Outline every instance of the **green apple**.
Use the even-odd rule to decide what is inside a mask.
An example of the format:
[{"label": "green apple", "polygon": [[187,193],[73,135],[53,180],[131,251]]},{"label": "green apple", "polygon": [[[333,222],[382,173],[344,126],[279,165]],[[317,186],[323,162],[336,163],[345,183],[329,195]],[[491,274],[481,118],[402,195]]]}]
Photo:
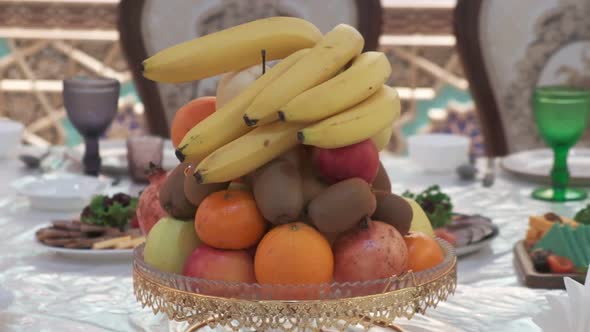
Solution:
[{"label": "green apple", "polygon": [[144,259],[146,262],[159,270],[167,272],[181,274],[185,263],[187,259],[195,248],[201,243],[196,234],[194,227],[194,223],[180,220],[169,217],[164,217],[157,222],[153,227],[147,237],[144,252]]},{"label": "green apple", "polygon": [[421,232],[429,236],[434,237],[434,232],[431,223],[423,210],[419,204],[415,200],[404,197],[408,202],[412,208],[413,212],[413,217],[411,222],[410,231]]}]

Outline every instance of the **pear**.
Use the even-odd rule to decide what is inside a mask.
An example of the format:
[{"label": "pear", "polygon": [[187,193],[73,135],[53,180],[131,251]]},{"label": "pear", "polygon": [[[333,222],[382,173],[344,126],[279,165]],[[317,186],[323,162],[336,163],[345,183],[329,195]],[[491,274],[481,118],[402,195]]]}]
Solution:
[{"label": "pear", "polygon": [[410,205],[412,209],[413,215],[410,227],[410,232],[421,232],[429,236],[434,237],[434,232],[431,223],[427,216],[419,204],[415,200],[404,197]]}]

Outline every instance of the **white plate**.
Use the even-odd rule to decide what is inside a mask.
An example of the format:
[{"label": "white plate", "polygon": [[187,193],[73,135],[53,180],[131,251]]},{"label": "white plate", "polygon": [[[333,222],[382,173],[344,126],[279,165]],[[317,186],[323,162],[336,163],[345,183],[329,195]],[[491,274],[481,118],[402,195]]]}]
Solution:
[{"label": "white plate", "polygon": [[457,257],[465,256],[476,252],[484,248],[489,246],[494,239],[499,235],[499,229],[496,224],[492,224],[493,232],[489,236],[478,242],[474,243],[464,246],[459,247],[455,247],[455,253]]},{"label": "white plate", "polygon": [[48,251],[55,253],[57,255],[69,258],[82,259],[93,259],[102,260],[106,259],[110,260],[119,259],[124,259],[128,260],[132,259],[133,255],[133,249],[106,249],[102,250],[80,249],[71,249],[58,247],[54,247],[46,245],[36,241],[37,244]]},{"label": "white plate", "polygon": [[87,205],[93,196],[102,192],[107,188],[109,181],[99,178],[67,173],[52,173],[39,176],[27,176],[14,181],[11,185],[19,194],[28,198],[32,208],[43,210],[62,211],[79,211]]},{"label": "white plate", "polygon": [[[112,174],[128,174],[127,150],[126,141],[122,139],[110,139],[106,140],[100,140],[99,147],[102,164],[102,171]],[[175,150],[170,140],[165,140],[164,142],[162,167],[166,170],[173,170],[179,163],[179,162],[175,155]],[[85,148],[83,144],[76,147],[70,151],[70,154],[76,161],[81,163]]]},{"label": "white plate", "polygon": [[[550,183],[550,178],[549,174],[553,164],[553,152],[549,149],[537,149],[533,150],[524,151],[512,154],[502,159],[501,164],[504,169],[509,172],[532,181],[546,183]],[[576,185],[590,185],[590,149],[582,148],[575,148],[570,151],[568,158],[568,165],[570,172],[570,183]]]},{"label": "white plate", "polygon": [[494,238],[499,234],[497,233],[491,237],[487,238],[479,242],[464,246],[460,247],[455,247],[455,253],[457,257],[460,257],[468,255],[476,252],[484,248],[489,246]]}]

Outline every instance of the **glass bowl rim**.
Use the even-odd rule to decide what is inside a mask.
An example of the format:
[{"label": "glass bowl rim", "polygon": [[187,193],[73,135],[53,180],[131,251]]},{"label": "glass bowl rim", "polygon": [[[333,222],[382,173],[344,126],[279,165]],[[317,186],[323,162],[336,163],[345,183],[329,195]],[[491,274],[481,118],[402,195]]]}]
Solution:
[{"label": "glass bowl rim", "polygon": [[557,99],[561,100],[566,99],[582,99],[590,97],[590,89],[585,88],[576,86],[556,85],[544,85],[535,87],[533,93],[534,97],[541,98]]},{"label": "glass bowl rim", "polygon": [[[400,290],[411,287],[417,287],[436,279],[452,268],[456,260],[454,247],[446,241],[440,238],[434,237],[445,254],[442,262],[431,268],[419,272],[407,271],[399,275],[384,278],[361,281],[356,281],[336,282],[317,284],[266,284],[216,280],[184,276],[184,275],[158,270],[143,260],[143,251],[145,243],[140,245],[135,248],[133,254],[134,260],[133,264],[140,267],[147,272],[149,278],[161,280],[173,280],[185,282],[197,283],[214,287],[242,287],[264,289],[319,289],[339,287],[362,287],[383,284],[390,284],[394,282],[409,280],[414,284],[396,290]],[[429,281],[421,282],[415,282],[423,277],[433,273],[435,274],[430,278],[425,278]],[[143,271],[142,274],[147,274]]]},{"label": "glass bowl rim", "polygon": [[116,87],[120,85],[120,83],[117,79],[106,77],[71,77],[63,80],[63,85],[65,89],[66,86],[70,89],[100,88],[112,87]]}]

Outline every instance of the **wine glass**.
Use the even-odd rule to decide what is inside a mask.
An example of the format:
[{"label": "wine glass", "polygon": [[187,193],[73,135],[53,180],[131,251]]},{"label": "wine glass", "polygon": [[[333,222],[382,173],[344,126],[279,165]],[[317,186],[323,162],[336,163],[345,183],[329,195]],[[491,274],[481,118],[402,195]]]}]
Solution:
[{"label": "wine glass", "polygon": [[106,78],[71,78],[63,81],[63,96],[64,104],[68,117],[73,125],[84,138],[85,142],[85,151],[83,159],[84,172],[89,175],[96,176],[100,173],[101,162],[99,151],[99,139],[104,133],[111,123],[117,113],[120,84],[117,80]]},{"label": "wine glass", "polygon": [[533,191],[532,197],[541,200],[559,202],[581,200],[587,198],[587,193],[580,189],[568,188],[570,175],[567,164],[568,151],[580,138],[586,129],[590,110],[590,91],[580,88],[560,86],[544,86],[535,89],[532,102],[535,120],[540,133],[548,145],[554,150],[554,163],[551,172],[552,188],[539,188]]}]

